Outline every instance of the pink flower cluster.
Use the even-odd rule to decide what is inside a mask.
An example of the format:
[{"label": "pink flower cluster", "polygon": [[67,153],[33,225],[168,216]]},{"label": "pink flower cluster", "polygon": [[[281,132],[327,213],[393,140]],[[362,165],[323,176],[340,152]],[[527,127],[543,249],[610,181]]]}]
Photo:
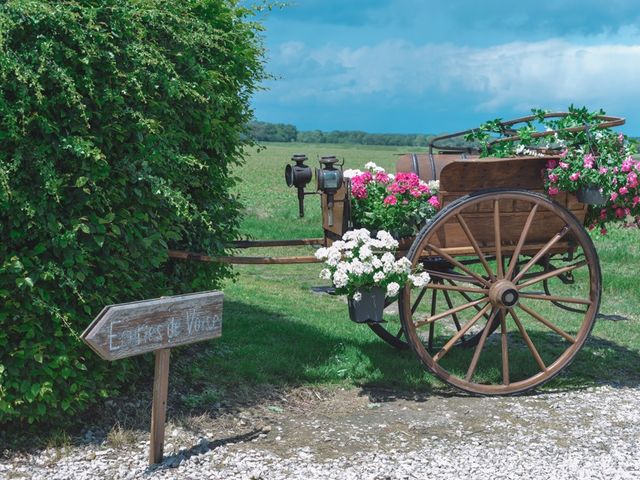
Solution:
[{"label": "pink flower cluster", "polygon": [[[627,173],[626,178],[626,183],[619,187],[618,179],[613,178],[611,182],[617,188],[610,195],[609,199],[611,205],[600,210],[599,218],[603,223],[611,216],[617,219],[622,219],[627,218],[633,214],[632,209],[636,209],[640,204],[640,197],[637,190],[640,185],[638,177],[640,170],[640,161],[635,161],[631,156],[623,161],[621,168],[615,167],[611,170],[615,173]],[[603,166],[600,170],[601,173],[606,173],[607,169]],[[601,233],[606,234],[606,228],[602,228]],[[633,190],[636,190],[635,195]]]},{"label": "pink flower cluster", "polygon": [[362,199],[367,198],[368,194],[367,189],[367,184],[373,180],[373,176],[371,172],[367,171],[362,173],[351,178],[351,187],[352,195],[357,199]]},{"label": "pink flower cluster", "polygon": [[384,198],[383,203],[387,205],[396,205],[397,203],[397,198],[393,195],[388,195],[388,196]]},{"label": "pink flower cluster", "polygon": [[[600,192],[606,192],[607,203],[597,210],[589,228],[594,229],[598,224],[603,234],[607,232],[605,225],[608,221],[615,220],[622,221],[635,218],[634,222],[640,223],[640,163],[627,153],[621,150],[621,155],[616,158],[615,154],[605,153],[606,156],[597,156],[592,153],[581,154],[577,152],[562,151],[559,159],[551,159],[546,162],[546,167],[543,171],[547,191],[550,196],[558,195],[563,190],[574,192],[586,185],[597,185],[601,186]],[[624,137],[614,137],[618,142],[623,143]],[[620,162],[616,167],[616,160]]]},{"label": "pink flower cluster", "polygon": [[433,216],[441,207],[438,197],[438,182],[425,183],[414,173],[399,172],[395,175],[389,174],[372,162],[365,164],[366,171],[351,170],[346,178],[350,180],[352,199],[352,219],[355,225],[369,229],[393,231],[400,236],[412,235],[423,221]]},{"label": "pink flower cluster", "polygon": [[417,198],[421,196],[426,192],[429,192],[429,188],[427,185],[420,181],[419,177],[414,173],[399,172],[396,176],[394,180],[387,189],[390,192],[394,194],[403,194],[408,192],[413,196]]},{"label": "pink flower cluster", "polygon": [[[436,209],[440,208],[440,203],[436,195],[431,195],[430,189],[427,184],[421,181],[416,173],[407,173],[401,172],[396,175],[394,181],[386,188],[391,194],[384,199],[384,203],[387,205],[396,205],[398,201],[398,195],[409,194],[415,198],[420,198],[426,195],[430,195],[428,202]],[[402,203],[407,204],[406,199]]]},{"label": "pink flower cluster", "polygon": [[[398,172],[393,180],[386,172],[378,172],[374,175],[369,170],[351,178],[351,187],[352,195],[357,199],[363,199],[368,197],[367,185],[374,183],[382,185],[387,185],[386,189],[390,194],[384,198],[384,204],[389,205],[395,205],[399,202],[397,196],[407,193],[416,198],[420,198],[425,195],[431,193],[428,185],[420,180],[418,176],[414,173]],[[434,207],[439,208],[439,202],[436,196],[431,196],[429,201]]]},{"label": "pink flower cluster", "polygon": [[595,157],[590,153],[586,155],[585,155],[583,159],[583,166],[586,168],[590,169],[594,167]]}]

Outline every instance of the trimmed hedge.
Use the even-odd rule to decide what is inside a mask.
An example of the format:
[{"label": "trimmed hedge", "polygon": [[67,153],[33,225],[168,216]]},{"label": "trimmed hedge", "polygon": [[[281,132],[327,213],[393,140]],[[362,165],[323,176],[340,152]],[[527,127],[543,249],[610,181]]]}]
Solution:
[{"label": "trimmed hedge", "polygon": [[130,382],[135,376],[131,361],[103,362],[79,341],[78,336],[104,305],[217,287],[232,272],[222,266],[170,261],[167,257],[168,247],[218,253],[226,241],[237,237],[239,203],[228,193],[235,181],[229,168],[241,160],[251,113],[248,100],[264,76],[260,28],[234,0],[195,0],[172,2],[161,0],[13,0],[0,5],[0,421],[58,421],[76,414],[101,397],[114,394],[125,379]]}]

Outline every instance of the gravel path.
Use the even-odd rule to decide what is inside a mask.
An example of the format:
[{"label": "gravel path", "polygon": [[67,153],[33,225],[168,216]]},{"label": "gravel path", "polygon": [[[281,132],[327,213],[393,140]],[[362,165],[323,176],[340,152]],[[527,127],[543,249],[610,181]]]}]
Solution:
[{"label": "gravel path", "polygon": [[0,479],[177,479],[386,479],[471,478],[640,479],[639,439],[640,435],[640,387],[619,387],[603,386],[582,391],[561,392],[509,398],[475,398],[460,396],[426,396],[422,398],[400,398],[383,392],[339,391],[303,408],[289,408],[286,402],[278,405],[261,405],[215,419],[197,418],[181,424],[168,424],[164,463],[149,469],[146,463],[148,440],[146,432],[131,433],[129,441],[119,446],[88,431],[74,445],[24,454],[11,453],[0,460]]}]

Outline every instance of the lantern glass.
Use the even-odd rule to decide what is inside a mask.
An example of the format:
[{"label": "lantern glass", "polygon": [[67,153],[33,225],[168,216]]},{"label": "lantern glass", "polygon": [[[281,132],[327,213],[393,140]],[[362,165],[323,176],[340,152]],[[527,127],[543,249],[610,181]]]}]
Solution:
[{"label": "lantern glass", "polygon": [[323,175],[324,173],[324,181],[323,183],[324,189],[331,190],[337,190],[339,187],[339,176],[340,172],[336,170],[324,170]]},{"label": "lantern glass", "polygon": [[285,170],[285,180],[288,187],[292,187],[294,184],[294,173],[292,165],[286,165]]}]

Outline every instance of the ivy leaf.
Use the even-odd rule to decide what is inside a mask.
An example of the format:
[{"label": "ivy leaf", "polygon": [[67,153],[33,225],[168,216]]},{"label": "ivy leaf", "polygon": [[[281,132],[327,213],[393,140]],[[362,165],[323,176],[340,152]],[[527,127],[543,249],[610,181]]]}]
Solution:
[{"label": "ivy leaf", "polygon": [[34,255],[38,255],[46,251],[47,247],[45,243],[40,243],[32,250],[32,254]]}]

